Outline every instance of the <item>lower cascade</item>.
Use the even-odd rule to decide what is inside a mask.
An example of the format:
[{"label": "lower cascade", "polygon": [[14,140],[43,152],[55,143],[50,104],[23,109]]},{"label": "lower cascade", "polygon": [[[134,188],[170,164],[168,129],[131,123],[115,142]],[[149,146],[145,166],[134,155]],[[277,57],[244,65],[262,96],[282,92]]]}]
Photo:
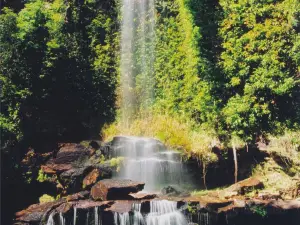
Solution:
[{"label": "lower cascade", "polygon": [[114,221],[115,225],[184,225],[188,224],[183,213],[177,208],[177,203],[175,202],[164,200],[155,200],[150,202],[150,212],[143,216],[140,210],[141,208],[139,204],[135,204],[133,208],[133,213],[131,214],[127,212],[125,213],[119,213],[115,212],[114,217]]},{"label": "lower cascade", "polygon": [[187,169],[181,161],[181,157],[178,152],[166,149],[166,147],[156,139],[126,136],[119,136],[114,139],[112,144],[113,150],[112,157],[122,157],[126,159],[124,164],[119,173],[115,175],[116,178],[123,179],[128,179],[145,182],[145,191],[159,191],[164,187],[170,185],[182,186],[183,184],[190,183],[189,176]]}]

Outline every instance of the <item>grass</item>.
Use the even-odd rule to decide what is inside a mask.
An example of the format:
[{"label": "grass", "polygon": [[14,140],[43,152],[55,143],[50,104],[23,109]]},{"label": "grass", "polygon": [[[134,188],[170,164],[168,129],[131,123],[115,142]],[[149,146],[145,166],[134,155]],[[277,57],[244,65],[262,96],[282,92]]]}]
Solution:
[{"label": "grass", "polygon": [[217,191],[217,193],[225,189],[227,187],[221,187],[217,188],[209,190],[194,190],[191,194],[192,196],[197,197],[206,196],[212,193],[216,193]]},{"label": "grass", "polygon": [[284,135],[280,136],[269,136],[268,138],[270,141],[267,150],[271,152],[276,152],[277,154],[290,160],[292,163],[300,165],[300,131],[296,132],[286,131]]},{"label": "grass", "polygon": [[[263,182],[265,187],[263,191],[271,194],[275,194],[277,195],[281,192],[285,192],[289,190],[291,190],[296,187],[297,183],[297,179],[293,179],[293,177],[289,176],[280,165],[279,165],[271,158],[270,158],[265,162],[256,166],[253,170],[253,176],[257,176]],[[289,195],[285,197],[289,198]]]},{"label": "grass", "polygon": [[147,118],[139,118],[133,121],[130,126],[126,128],[121,126],[118,122],[105,126],[102,132],[103,141],[110,141],[115,135],[126,135],[150,137],[156,138],[163,142],[168,148],[179,150],[187,157],[194,155],[207,165],[210,163],[217,161],[217,156],[212,151],[212,147],[219,144],[219,142],[216,133],[211,129],[195,126],[195,124],[190,121],[178,120],[171,116],[164,114],[148,114]]}]

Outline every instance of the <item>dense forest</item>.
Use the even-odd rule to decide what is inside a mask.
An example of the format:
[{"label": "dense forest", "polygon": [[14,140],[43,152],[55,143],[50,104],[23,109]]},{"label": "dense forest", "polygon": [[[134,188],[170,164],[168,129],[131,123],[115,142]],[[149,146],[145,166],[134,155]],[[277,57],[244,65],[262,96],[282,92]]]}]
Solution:
[{"label": "dense forest", "polygon": [[[300,120],[299,93],[299,50],[300,46],[299,33],[299,1],[221,1],[179,0],[177,1],[157,1],[156,23],[155,98],[154,108],[176,117],[182,116],[199,124],[206,124],[215,130],[220,137],[228,138],[236,136],[249,143],[266,132],[275,133],[282,132],[287,128],[296,129]],[[40,138],[57,139],[87,138],[98,134],[103,124],[113,121],[116,116],[116,104],[118,80],[118,64],[119,10],[117,1],[63,1],[27,1],[22,11],[17,8],[3,8],[1,15],[1,76],[2,88],[1,109],[2,147],[21,141],[32,143]]]},{"label": "dense forest", "polygon": [[[1,112],[0,117],[2,166],[7,168],[1,178],[7,181],[13,176],[28,179],[18,170],[20,161],[29,148],[33,148],[37,152],[45,152],[54,144],[61,142],[78,142],[89,139],[105,139],[120,133],[138,135],[155,136],[170,146],[183,150],[188,156],[195,155],[202,160],[204,175],[206,165],[216,160],[211,152],[212,146],[223,148],[247,148],[259,142],[268,143],[271,139],[284,137],[285,147],[290,144],[298,155],[292,160],[300,162],[300,0],[156,0],[155,27],[154,96],[154,100],[150,108],[137,110],[131,127],[121,128],[120,123],[120,35],[121,17],[119,0],[5,0],[1,2],[0,27],[0,58]],[[141,95],[141,89],[137,85],[135,95]]]}]

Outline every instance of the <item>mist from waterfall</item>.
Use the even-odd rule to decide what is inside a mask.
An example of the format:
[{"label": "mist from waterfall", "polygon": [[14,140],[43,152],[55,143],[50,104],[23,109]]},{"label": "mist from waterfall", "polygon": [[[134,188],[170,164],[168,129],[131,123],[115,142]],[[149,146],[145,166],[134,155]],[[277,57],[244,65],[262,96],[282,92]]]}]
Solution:
[{"label": "mist from waterfall", "polygon": [[128,127],[138,109],[146,109],[152,104],[154,95],[154,65],[155,25],[155,11],[154,0],[122,0],[121,15],[122,15],[121,34],[121,57],[120,62],[121,84],[121,94],[122,104],[121,102],[122,122],[123,126]]}]

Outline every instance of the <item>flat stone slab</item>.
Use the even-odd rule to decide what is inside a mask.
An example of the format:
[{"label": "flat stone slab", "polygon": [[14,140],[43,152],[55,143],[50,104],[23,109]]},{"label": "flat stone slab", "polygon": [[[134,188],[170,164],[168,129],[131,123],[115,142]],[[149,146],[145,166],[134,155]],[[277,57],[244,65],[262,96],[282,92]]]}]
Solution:
[{"label": "flat stone slab", "polygon": [[136,193],[130,193],[129,196],[131,196],[133,200],[142,200],[149,199],[153,199],[157,197],[157,195],[153,193],[138,192]]},{"label": "flat stone slab", "polygon": [[258,179],[253,177],[246,179],[236,183],[232,185],[226,189],[225,188],[225,192],[233,193],[237,192],[237,194],[239,194],[243,195],[246,193],[250,192],[255,189],[262,189],[264,186],[262,182]]},{"label": "flat stone slab", "polygon": [[92,199],[97,200],[125,200],[129,199],[129,194],[131,193],[135,193],[142,190],[144,187],[145,183],[141,182],[138,182],[130,180],[106,179],[98,182],[92,187],[91,191],[91,195]]},{"label": "flat stone slab", "polygon": [[105,209],[105,211],[113,212],[124,213],[132,211],[132,207],[133,201],[129,200],[118,200],[120,201],[115,201],[113,205],[110,207]]}]

